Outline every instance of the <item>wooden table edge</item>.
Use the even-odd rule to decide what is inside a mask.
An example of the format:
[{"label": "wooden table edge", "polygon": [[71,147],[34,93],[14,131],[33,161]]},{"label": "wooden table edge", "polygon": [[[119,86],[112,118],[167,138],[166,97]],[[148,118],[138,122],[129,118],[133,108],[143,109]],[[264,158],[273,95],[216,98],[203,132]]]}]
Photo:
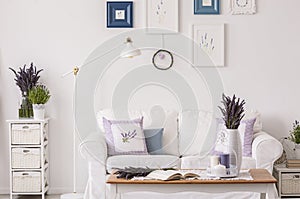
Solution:
[{"label": "wooden table edge", "polygon": [[255,183],[259,184],[259,183],[263,184],[268,183],[277,183],[277,180],[265,169],[250,169],[250,173],[253,179],[254,180],[231,180],[213,179],[205,180],[207,179],[201,180],[177,180],[171,181],[151,180],[134,180],[118,179],[115,174],[114,176],[112,173],[106,182],[106,183],[111,184],[240,184]]}]

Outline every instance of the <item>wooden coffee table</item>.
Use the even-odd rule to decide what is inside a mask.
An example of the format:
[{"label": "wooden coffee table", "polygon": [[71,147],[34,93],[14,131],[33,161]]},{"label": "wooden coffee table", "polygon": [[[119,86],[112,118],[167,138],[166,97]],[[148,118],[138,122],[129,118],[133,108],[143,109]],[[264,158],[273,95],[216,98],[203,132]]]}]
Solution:
[{"label": "wooden coffee table", "polygon": [[108,178],[107,183],[111,185],[110,195],[109,198],[111,199],[120,198],[122,194],[130,192],[139,192],[144,191],[160,193],[167,193],[190,192],[220,193],[231,192],[254,192],[261,193],[261,198],[265,198],[265,194],[268,194],[269,198],[275,198],[274,185],[277,181],[266,169],[251,169],[250,173],[253,179],[254,180],[179,180],[171,181],[149,180],[134,180],[118,179],[116,175],[112,175]]}]

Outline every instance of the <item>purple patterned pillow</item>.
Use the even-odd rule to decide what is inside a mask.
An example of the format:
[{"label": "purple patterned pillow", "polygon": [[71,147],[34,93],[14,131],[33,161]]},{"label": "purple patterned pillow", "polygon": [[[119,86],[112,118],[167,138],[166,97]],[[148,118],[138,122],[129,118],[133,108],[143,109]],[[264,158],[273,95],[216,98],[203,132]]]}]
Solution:
[{"label": "purple patterned pillow", "polygon": [[148,154],[146,144],[145,138],[143,130],[143,117],[138,119],[130,120],[109,120],[103,117],[103,125],[105,132],[106,141],[108,148],[108,155],[116,155],[143,154]]},{"label": "purple patterned pillow", "polygon": [[[252,147],[253,133],[254,133],[253,129],[256,118],[252,118],[254,119],[248,119],[242,120],[238,129],[240,134],[242,146],[242,152],[243,156],[247,157],[251,157],[252,155]],[[222,152],[226,151],[226,146],[228,146],[228,138],[224,121],[220,118],[217,118],[217,137],[216,146],[214,147],[213,154],[218,154]]]}]

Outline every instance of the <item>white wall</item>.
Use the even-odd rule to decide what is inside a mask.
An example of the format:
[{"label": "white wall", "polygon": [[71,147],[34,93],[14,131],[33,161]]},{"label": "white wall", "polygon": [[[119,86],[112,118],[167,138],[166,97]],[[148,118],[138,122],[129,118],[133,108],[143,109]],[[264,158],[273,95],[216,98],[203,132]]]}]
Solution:
[{"label": "white wall", "polygon": [[[0,193],[8,193],[9,180],[8,175],[8,129],[5,120],[17,117],[18,102],[20,98],[18,88],[14,85],[13,76],[8,67],[17,67],[32,61],[40,68],[45,70],[42,74],[42,81],[51,89],[52,97],[47,107],[48,114],[51,116],[50,133],[51,192],[71,191],[72,183],[72,87],[72,76],[61,78],[62,74],[72,69],[73,66],[81,64],[91,51],[108,38],[112,37],[121,30],[115,29],[106,29],[105,0],[50,0],[0,0],[0,131]],[[300,44],[299,0],[292,0],[285,2],[278,0],[257,0],[258,8],[258,14],[251,16],[235,16],[228,14],[227,4],[229,0],[222,0],[223,8],[223,14],[218,16],[205,16],[193,15],[193,0],[180,0],[180,31],[185,34],[190,35],[192,23],[226,23],[226,67],[220,69],[226,92],[230,94],[234,93],[246,99],[248,108],[258,109],[262,114],[264,129],[277,138],[288,135],[289,130],[294,119],[300,119],[299,104],[300,96],[298,78],[300,62],[298,53]],[[134,22],[135,27],[144,28],[144,1],[135,0]],[[83,187],[86,177],[86,165],[81,163],[78,177],[79,187]]]}]

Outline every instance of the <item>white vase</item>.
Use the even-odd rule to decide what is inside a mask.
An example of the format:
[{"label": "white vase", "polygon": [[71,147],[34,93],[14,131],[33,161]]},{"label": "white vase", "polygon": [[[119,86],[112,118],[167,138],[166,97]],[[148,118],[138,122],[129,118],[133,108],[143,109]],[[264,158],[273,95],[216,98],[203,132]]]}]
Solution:
[{"label": "white vase", "polygon": [[295,144],[295,159],[300,159],[300,144]]},{"label": "white vase", "polygon": [[43,104],[35,104],[31,105],[33,106],[33,115],[35,120],[43,120],[45,115],[45,105]]},{"label": "white vase", "polygon": [[236,166],[237,170],[237,174],[235,175],[238,175],[240,171],[242,160],[242,147],[240,135],[238,129],[227,129],[228,135],[228,151],[230,155],[230,165],[232,166]]}]

